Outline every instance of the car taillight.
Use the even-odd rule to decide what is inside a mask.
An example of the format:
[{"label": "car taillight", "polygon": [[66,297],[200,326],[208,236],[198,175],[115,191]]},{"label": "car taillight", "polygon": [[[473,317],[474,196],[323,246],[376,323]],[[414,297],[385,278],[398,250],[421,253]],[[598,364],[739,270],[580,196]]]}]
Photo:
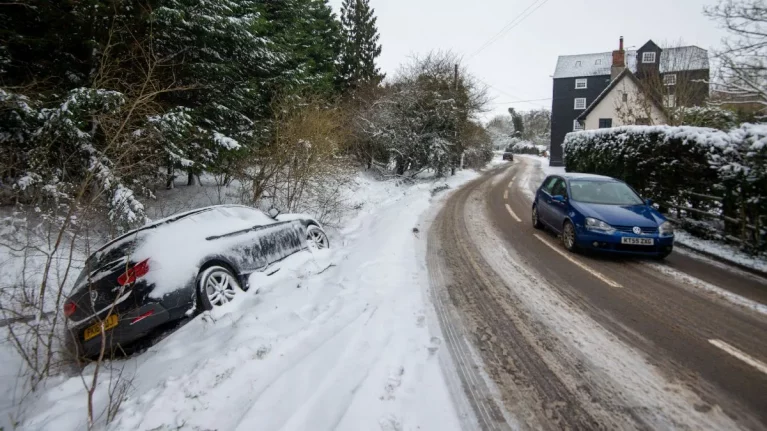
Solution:
[{"label": "car taillight", "polygon": [[130,268],[124,273],[118,277],[117,281],[119,285],[124,286],[130,284],[134,282],[139,278],[145,275],[149,272],[149,259],[146,259]]},{"label": "car taillight", "polygon": [[76,306],[74,302],[70,301],[66,301],[63,307],[63,310],[66,317],[69,317],[74,314],[76,310]]}]

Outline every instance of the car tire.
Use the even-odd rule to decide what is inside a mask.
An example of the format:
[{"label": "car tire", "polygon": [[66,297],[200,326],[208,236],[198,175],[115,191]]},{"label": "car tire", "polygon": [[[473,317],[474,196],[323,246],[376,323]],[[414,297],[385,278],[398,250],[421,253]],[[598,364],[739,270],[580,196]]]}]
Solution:
[{"label": "car tire", "polygon": [[577,236],[574,225],[568,220],[563,224],[562,237],[562,241],[564,246],[567,250],[572,252],[576,252],[578,248],[577,245]]},{"label": "car tire", "polygon": [[537,205],[532,207],[532,224],[535,229],[542,229],[543,225],[540,221],[538,215]]},{"label": "car tire", "polygon": [[203,311],[211,310],[215,307],[223,305],[233,300],[235,296],[243,291],[235,275],[228,268],[218,265],[211,265],[200,272],[197,278],[197,286],[200,303],[200,309]]},{"label": "car tire", "polygon": [[319,226],[315,225],[309,225],[307,228],[307,242],[311,250],[318,250],[330,248],[329,240],[326,234]]}]

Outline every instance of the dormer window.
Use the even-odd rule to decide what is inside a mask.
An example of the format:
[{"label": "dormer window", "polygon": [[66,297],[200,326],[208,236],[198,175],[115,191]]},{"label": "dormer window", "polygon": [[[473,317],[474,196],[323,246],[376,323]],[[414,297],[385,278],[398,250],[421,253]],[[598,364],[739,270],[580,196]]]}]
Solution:
[{"label": "dormer window", "polygon": [[575,88],[578,89],[586,89],[587,87],[587,79],[583,78],[584,79],[576,79],[575,82]]},{"label": "dormer window", "polygon": [[595,62],[595,65],[601,65],[602,62],[601,59],[597,59]]},{"label": "dormer window", "polygon": [[576,61],[575,63],[575,67],[581,67],[582,65],[582,61]]},{"label": "dormer window", "polygon": [[642,63],[655,63],[656,61],[656,53],[654,52],[644,52],[642,56]]}]

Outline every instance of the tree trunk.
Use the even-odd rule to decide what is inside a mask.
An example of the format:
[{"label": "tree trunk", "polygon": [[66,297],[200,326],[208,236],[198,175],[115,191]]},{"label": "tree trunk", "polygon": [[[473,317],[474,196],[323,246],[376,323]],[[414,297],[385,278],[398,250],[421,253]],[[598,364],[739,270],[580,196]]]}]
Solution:
[{"label": "tree trunk", "polygon": [[188,174],[187,186],[191,186],[195,185],[195,177],[193,172],[189,171]]},{"label": "tree trunk", "polygon": [[170,190],[174,188],[175,184],[175,180],[174,169],[172,165],[167,166],[166,188],[166,189]]}]

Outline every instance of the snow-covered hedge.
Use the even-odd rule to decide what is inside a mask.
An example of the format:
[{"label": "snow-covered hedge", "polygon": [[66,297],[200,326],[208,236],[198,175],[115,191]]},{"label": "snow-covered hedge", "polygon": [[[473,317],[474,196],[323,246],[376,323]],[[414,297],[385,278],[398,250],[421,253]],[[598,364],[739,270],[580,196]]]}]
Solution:
[{"label": "snow-covered hedge", "polygon": [[522,141],[509,146],[507,150],[515,154],[523,154],[542,155],[547,149],[547,147],[542,145],[536,145],[528,141]]},{"label": "snow-covered hedge", "polygon": [[672,115],[677,119],[677,123],[682,125],[700,127],[708,127],[723,130],[729,130],[737,125],[737,119],[735,113],[731,111],[717,107],[701,106],[696,106],[690,107],[682,106],[672,110]]},{"label": "snow-covered hedge", "polygon": [[621,179],[633,186],[639,193],[658,201],[686,207],[694,200],[688,192],[724,197],[724,202],[720,205],[714,201],[703,200],[691,203],[698,209],[715,209],[735,218],[740,218],[741,203],[745,203],[746,217],[753,222],[759,217],[767,214],[767,124],[745,124],[728,132],[709,128],[660,126],[630,126],[568,133],[564,143],[566,171],[602,174]]}]

